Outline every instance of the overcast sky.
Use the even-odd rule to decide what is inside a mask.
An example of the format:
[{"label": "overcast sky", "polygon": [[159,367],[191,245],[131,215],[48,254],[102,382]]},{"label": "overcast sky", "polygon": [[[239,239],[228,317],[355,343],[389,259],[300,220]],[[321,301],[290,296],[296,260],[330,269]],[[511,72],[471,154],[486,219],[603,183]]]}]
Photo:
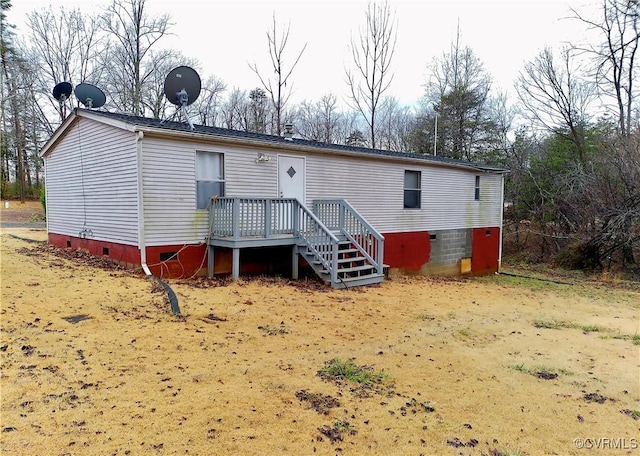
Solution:
[{"label": "overcast sky", "polygon": [[[200,76],[216,75],[226,82],[229,88],[238,87],[246,90],[259,86],[258,78],[247,65],[255,62],[265,76],[271,75],[267,47],[266,34],[275,11],[278,24],[283,26],[290,22],[290,34],[285,57],[292,61],[306,43],[307,47],[291,78],[294,91],[291,101],[315,100],[330,92],[345,100],[348,91],[344,69],[353,65],[348,47],[352,34],[355,38],[364,24],[367,2],[359,0],[290,1],[146,0],[149,14],[168,13],[174,25],[171,29],[174,35],[158,43],[164,47],[179,49],[184,55],[200,60]],[[471,47],[493,77],[494,85],[513,94],[512,84],[524,62],[530,60],[546,45],[558,48],[564,43],[584,37],[584,26],[576,21],[567,19],[571,7],[582,10],[590,3],[586,1],[471,1],[416,1],[389,1],[397,23],[397,43],[393,61],[394,79],[388,92],[405,104],[414,104],[423,93],[430,61],[449,49],[459,22],[463,44]],[[26,13],[50,5],[56,9],[78,7],[87,12],[95,12],[107,1],[14,0],[7,20],[17,26],[18,35],[26,33]]]}]

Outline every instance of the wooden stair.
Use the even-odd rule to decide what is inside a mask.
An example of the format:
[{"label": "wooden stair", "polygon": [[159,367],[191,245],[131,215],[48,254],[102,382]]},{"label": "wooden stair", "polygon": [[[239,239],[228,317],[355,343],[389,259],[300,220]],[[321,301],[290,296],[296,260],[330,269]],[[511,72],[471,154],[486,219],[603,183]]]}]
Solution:
[{"label": "wooden stair", "polygon": [[[336,278],[332,280],[331,273],[331,267],[326,265],[324,262],[316,257],[311,249],[307,248],[306,243],[299,244],[299,253],[314,270],[319,277],[334,288],[346,288],[381,283],[384,279],[384,275],[377,272],[377,266],[373,264],[365,257],[360,254],[360,250],[354,247],[350,240],[340,240],[337,245],[337,265]],[[328,260],[332,263],[332,255],[328,255]]]}]

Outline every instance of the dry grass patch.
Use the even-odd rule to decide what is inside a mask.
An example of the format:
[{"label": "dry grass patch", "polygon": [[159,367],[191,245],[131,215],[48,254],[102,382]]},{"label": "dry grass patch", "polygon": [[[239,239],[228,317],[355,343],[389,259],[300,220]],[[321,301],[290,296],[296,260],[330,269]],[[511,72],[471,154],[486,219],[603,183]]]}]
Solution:
[{"label": "dry grass patch", "polygon": [[[596,283],[568,285],[497,276],[461,279],[396,277],[379,286],[353,290],[333,290],[316,281],[292,281],[285,278],[169,280],[179,301],[182,317],[173,316],[161,293],[152,293],[155,284],[136,273],[111,268],[97,259],[12,238],[9,234],[44,241],[44,231],[4,230],[1,235],[0,376],[1,411],[0,453],[20,455],[47,454],[241,454],[245,455],[334,454],[581,454],[572,444],[574,438],[594,436],[629,439],[637,435],[640,394],[637,387],[640,347],[622,338],[639,332],[640,292]],[[571,328],[547,329],[531,325],[534,320],[572,322],[606,328],[595,333]],[[544,368],[559,376],[548,382],[507,366],[521,366],[534,372]],[[607,398],[602,404],[584,397],[593,392]]]}]

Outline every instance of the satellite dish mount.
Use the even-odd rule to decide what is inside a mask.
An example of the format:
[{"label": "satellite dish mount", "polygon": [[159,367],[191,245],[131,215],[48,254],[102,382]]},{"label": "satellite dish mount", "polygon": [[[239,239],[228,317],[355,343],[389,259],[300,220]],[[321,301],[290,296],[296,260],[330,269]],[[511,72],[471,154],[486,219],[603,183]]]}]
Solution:
[{"label": "satellite dish mount", "polygon": [[197,72],[193,69],[187,66],[180,66],[172,70],[166,77],[164,87],[164,93],[169,102],[179,107],[182,111],[189,124],[191,130],[194,130],[195,128],[188,115],[186,107],[195,102],[199,95],[201,90],[201,81]]}]

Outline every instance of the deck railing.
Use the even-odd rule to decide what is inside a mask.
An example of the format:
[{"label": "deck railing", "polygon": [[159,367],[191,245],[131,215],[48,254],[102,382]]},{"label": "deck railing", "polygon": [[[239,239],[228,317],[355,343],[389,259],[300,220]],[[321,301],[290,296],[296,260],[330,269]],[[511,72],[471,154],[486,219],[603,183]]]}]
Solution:
[{"label": "deck railing", "polygon": [[291,236],[297,239],[297,243],[308,251],[331,277],[332,282],[337,281],[339,237],[348,240],[369,263],[375,267],[378,274],[383,274],[384,237],[376,230],[345,200],[315,200],[312,211],[294,198],[220,197],[211,199],[209,214],[210,237],[236,241]]},{"label": "deck railing", "polygon": [[294,198],[256,198],[234,197],[219,197],[211,200],[209,212],[210,237],[221,238],[236,241],[260,238],[272,238],[282,236],[292,236],[298,238],[298,243],[306,248],[330,275],[332,281],[337,281],[338,238],[318,218],[314,213]]},{"label": "deck railing", "polygon": [[235,240],[250,238],[267,238],[288,235],[293,235],[298,223],[297,219],[298,213],[297,208],[299,204],[296,199],[286,198],[254,198],[232,197],[219,197],[211,200],[211,206],[209,212],[209,223],[211,236],[228,238]]},{"label": "deck railing", "polygon": [[323,224],[333,231],[338,231],[342,235],[346,236],[360,252],[370,263],[375,265],[378,273],[382,274],[383,270],[384,236],[376,230],[345,200],[315,200],[313,204],[313,210]]}]

